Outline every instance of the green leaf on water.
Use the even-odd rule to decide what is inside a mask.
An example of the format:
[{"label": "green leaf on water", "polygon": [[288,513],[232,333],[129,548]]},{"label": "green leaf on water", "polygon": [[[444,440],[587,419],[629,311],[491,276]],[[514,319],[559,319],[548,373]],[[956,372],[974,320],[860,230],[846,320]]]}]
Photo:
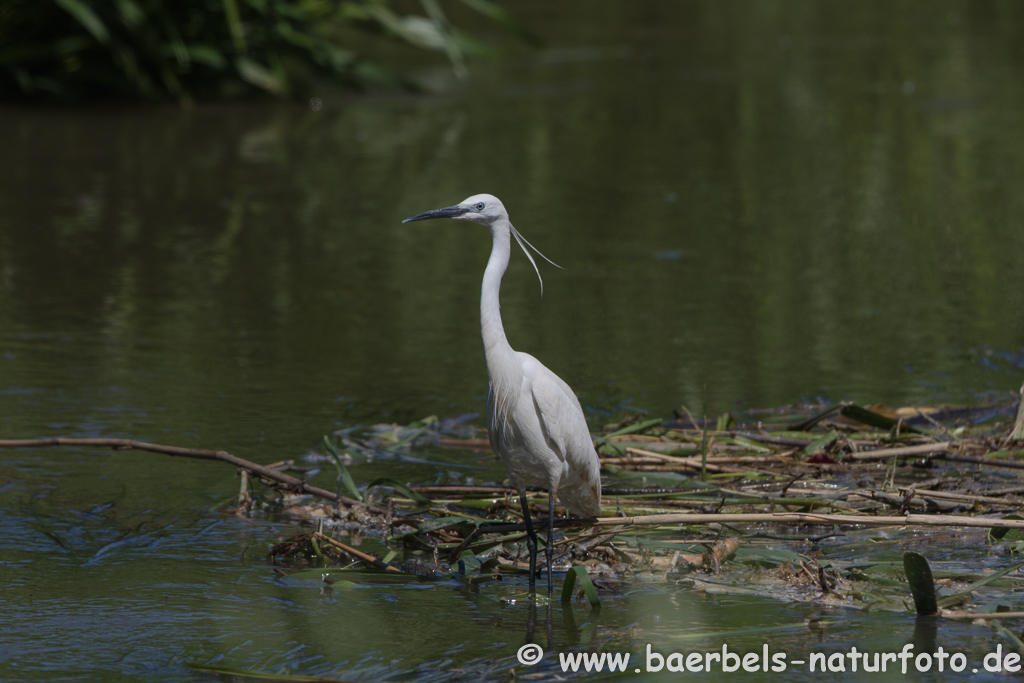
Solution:
[{"label": "green leaf on water", "polygon": [[835,430],[833,430],[809,444],[804,449],[804,454],[809,456],[820,451],[825,449],[837,440],[839,435]]},{"label": "green leaf on water", "polygon": [[325,560],[324,556],[315,537],[310,537],[310,543],[313,550],[318,559]]},{"label": "green leaf on water", "polygon": [[904,568],[912,594],[916,610],[919,615],[937,615],[938,608],[934,582],[928,560],[922,555],[915,552],[906,552],[903,557]]},{"label": "green leaf on water", "polygon": [[367,487],[367,490],[379,485],[391,487],[407,498],[408,498],[421,505],[430,505],[432,501],[425,496],[411,489],[408,485],[389,477],[382,477],[372,481]]},{"label": "green leaf on water", "polygon": [[[1019,529],[998,528],[988,529],[988,536],[991,541],[1004,541],[1006,542],[1024,540],[1024,532]],[[1011,520],[1019,520],[1024,519],[1021,515],[1015,514],[1011,514],[1002,517],[1002,519]]]},{"label": "green leaf on water", "polygon": [[740,436],[736,436],[733,440],[735,444],[759,453],[768,453],[773,450],[765,444]]},{"label": "green leaf on water", "polygon": [[344,464],[339,461],[336,462],[341,472],[342,482],[344,486],[352,496],[355,499],[361,502],[364,500],[363,495],[359,490]]},{"label": "green leaf on water", "polygon": [[801,562],[807,558],[790,550],[784,549],[761,548],[755,547],[740,547],[735,554],[735,560],[747,563],[754,563],[775,566],[784,564],[787,562]]},{"label": "green leaf on water", "polygon": [[1014,648],[1018,652],[1024,652],[1024,641],[1015,633],[1001,624],[995,624],[993,628],[994,631],[1011,642]]},{"label": "green leaf on water", "polygon": [[992,614],[1013,611],[1013,606],[1010,602],[1003,600],[983,603],[976,605],[975,611],[980,614]]},{"label": "green leaf on water", "polygon": [[1019,569],[1024,566],[1024,561],[1008,568],[985,577],[972,583],[965,588],[965,592],[973,591],[1001,578]]},{"label": "green leaf on water", "polygon": [[462,558],[458,560],[458,573],[463,575],[478,574],[484,573],[488,569],[501,565],[497,558],[482,558],[473,556]]},{"label": "green leaf on water", "polygon": [[[840,406],[840,412],[843,416],[869,426],[885,430],[892,430],[897,424],[897,420],[892,419],[878,413],[856,405],[850,404]],[[919,433],[925,433],[924,431],[911,425],[905,423],[901,425],[901,430]]]},{"label": "green leaf on water", "polygon": [[578,579],[591,605],[595,608],[600,608],[600,601],[597,592],[590,579],[585,567],[581,566],[574,566],[567,572],[563,586],[561,601],[564,603],[569,603],[573,597],[575,585]]},{"label": "green leaf on water", "polygon": [[358,489],[353,479],[342,462],[342,455],[335,445],[330,440],[326,434],[323,438],[324,443],[334,464],[337,469],[343,485],[355,500],[362,502],[364,501],[363,495]]},{"label": "green leaf on water", "polygon": [[660,418],[645,421],[622,428],[604,436],[605,439],[612,437],[641,433],[651,428],[662,424],[662,420]]},{"label": "green leaf on water", "polygon": [[419,524],[415,533],[423,533],[430,532],[464,523],[471,524],[478,524],[477,520],[470,519],[463,517],[441,517],[424,521]]}]

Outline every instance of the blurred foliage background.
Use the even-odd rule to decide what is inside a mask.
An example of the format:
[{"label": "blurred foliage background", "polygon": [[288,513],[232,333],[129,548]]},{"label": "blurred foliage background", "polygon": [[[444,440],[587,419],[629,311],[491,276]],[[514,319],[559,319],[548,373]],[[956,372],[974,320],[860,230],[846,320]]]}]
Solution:
[{"label": "blurred foliage background", "polygon": [[[277,97],[301,95],[319,78],[354,87],[378,84],[412,87],[410,81],[362,55],[356,46],[368,37],[446,53],[458,75],[465,74],[463,54],[486,52],[485,46],[452,26],[437,0],[425,0],[400,12],[390,0],[7,0],[0,5],[0,94],[3,99],[76,99],[103,97],[162,99],[220,98],[261,93]],[[461,0],[463,5],[523,35],[527,35],[503,9],[488,0]]]}]

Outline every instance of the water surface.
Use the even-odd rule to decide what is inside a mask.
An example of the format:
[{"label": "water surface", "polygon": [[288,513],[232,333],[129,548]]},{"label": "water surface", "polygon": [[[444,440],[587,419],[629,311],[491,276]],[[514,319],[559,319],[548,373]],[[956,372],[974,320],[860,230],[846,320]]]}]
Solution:
[{"label": "water surface", "polygon": [[[513,8],[546,42],[541,49],[512,45],[503,60],[474,62],[470,81],[454,84],[439,63],[420,72],[440,88],[432,95],[346,95],[324,90],[319,112],[300,103],[0,110],[0,437],[117,436],[229,451],[260,462],[299,457],[336,428],[482,411],[485,385],[477,315],[479,282],[490,244],[482,229],[451,222],[400,224],[403,217],[487,191],[502,197],[518,230],[565,270],[544,266],[544,296],[526,259],[515,256],[502,288],[503,317],[512,346],[536,355],[573,385],[595,426],[636,410],[663,417],[682,404],[698,414],[815,400],[918,404],[999,399],[1020,386],[1024,362],[1024,84],[1020,4],[1008,2],[877,3],[531,2]],[[639,584],[609,598],[597,619],[579,607],[531,622],[524,608],[487,605],[459,586],[370,580],[332,591],[276,579],[260,555],[293,528],[281,520],[243,521],[217,510],[238,490],[231,470],[137,452],[41,450],[0,452],[0,580],[0,667],[5,678],[193,679],[185,661],[355,679],[443,679],[453,667],[502,679],[531,628],[556,651],[605,645],[640,654],[647,642],[667,653],[688,633],[803,622],[819,609],[758,598],[705,596],[683,588]],[[908,616],[843,614],[818,640],[878,647],[918,637]],[[444,468],[386,462],[352,470],[361,482],[383,474],[422,483],[453,476]],[[979,655],[996,642],[985,627],[946,625],[937,641]],[[773,635],[773,645],[807,651],[805,629]],[[497,481],[501,470],[473,460],[477,481]],[[737,636],[729,644],[754,650],[761,641]],[[398,65],[412,56],[385,53]],[[509,40],[479,25],[501,45]]]}]

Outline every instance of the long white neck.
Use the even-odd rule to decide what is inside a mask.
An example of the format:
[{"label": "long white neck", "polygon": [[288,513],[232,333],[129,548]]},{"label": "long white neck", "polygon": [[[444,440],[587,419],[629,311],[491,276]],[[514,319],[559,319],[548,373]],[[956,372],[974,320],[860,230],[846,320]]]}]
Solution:
[{"label": "long white neck", "polygon": [[502,219],[491,225],[493,243],[491,253],[483,277],[481,296],[481,330],[489,378],[493,381],[496,370],[513,366],[518,367],[517,363],[503,363],[502,359],[512,356],[514,352],[507,340],[501,320],[499,295],[501,281],[510,260],[510,225],[506,219]]}]

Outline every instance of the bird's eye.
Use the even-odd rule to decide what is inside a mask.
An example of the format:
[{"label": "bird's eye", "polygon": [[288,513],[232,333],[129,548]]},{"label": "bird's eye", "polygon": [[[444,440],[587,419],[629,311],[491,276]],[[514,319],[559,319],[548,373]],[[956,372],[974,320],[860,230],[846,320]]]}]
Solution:
[{"label": "bird's eye", "polygon": [[476,204],[476,209],[477,211],[481,211],[485,208],[485,204],[482,202],[480,202]]}]

